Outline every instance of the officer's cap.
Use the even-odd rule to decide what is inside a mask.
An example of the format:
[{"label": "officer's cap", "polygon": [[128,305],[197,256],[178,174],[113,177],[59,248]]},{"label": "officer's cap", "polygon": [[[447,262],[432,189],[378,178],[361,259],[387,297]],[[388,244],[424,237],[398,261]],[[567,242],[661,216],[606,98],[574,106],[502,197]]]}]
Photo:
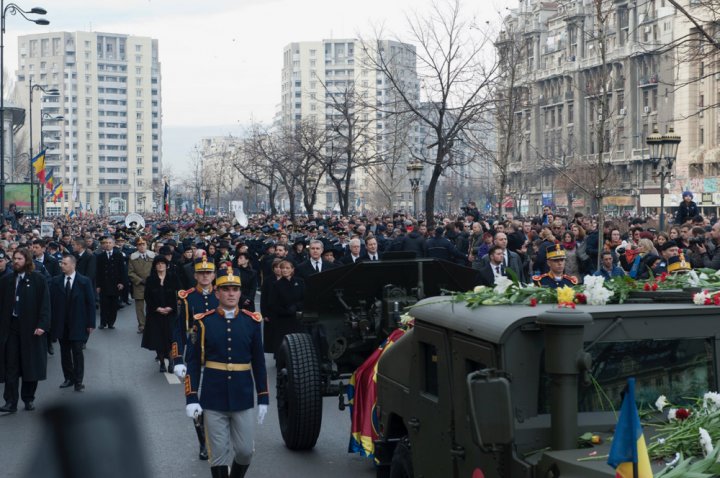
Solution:
[{"label": "officer's cap", "polygon": [[234,286],[241,287],[241,281],[239,275],[236,275],[233,270],[231,266],[226,269],[221,269],[218,274],[215,284],[217,288],[228,286]]},{"label": "officer's cap", "polygon": [[202,258],[198,258],[194,260],[194,268],[195,272],[211,272],[215,271],[215,264],[208,260],[207,256],[203,256]]}]

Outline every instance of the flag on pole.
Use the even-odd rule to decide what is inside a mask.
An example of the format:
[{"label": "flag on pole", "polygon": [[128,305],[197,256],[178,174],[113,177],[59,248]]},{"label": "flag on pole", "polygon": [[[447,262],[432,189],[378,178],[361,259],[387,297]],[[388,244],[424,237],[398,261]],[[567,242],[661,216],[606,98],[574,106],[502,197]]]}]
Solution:
[{"label": "flag on pole", "polygon": [[31,163],[33,167],[34,172],[38,178],[40,183],[45,182],[45,156],[46,150],[42,150],[32,159]]},{"label": "flag on pole", "polygon": [[78,200],[78,192],[77,183],[76,179],[73,179],[72,191],[72,195],[71,197],[73,202],[77,202]]},{"label": "flag on pole", "polygon": [[616,469],[616,478],[653,478],[649,457],[638,412],[635,401],[635,378],[629,378],[625,390],[625,395],[621,406],[620,413],[607,463]]},{"label": "flag on pole", "polygon": [[53,190],[54,192],[54,182],[53,171],[54,170],[50,169],[47,172],[45,182],[46,188],[52,192]]},{"label": "flag on pole", "polygon": [[53,202],[56,203],[58,199],[63,199],[63,187],[62,183],[59,183],[55,188],[53,191]]},{"label": "flag on pole", "polygon": [[163,200],[165,215],[169,215],[170,210],[169,197],[169,185],[167,181],[165,179],[164,186]]}]

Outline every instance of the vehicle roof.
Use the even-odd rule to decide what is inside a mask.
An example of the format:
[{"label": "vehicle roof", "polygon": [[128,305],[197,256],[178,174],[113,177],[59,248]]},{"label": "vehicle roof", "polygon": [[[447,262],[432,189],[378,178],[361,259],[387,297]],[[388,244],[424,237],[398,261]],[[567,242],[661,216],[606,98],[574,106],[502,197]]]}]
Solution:
[{"label": "vehicle roof", "polygon": [[[534,323],[537,316],[543,312],[557,308],[557,304],[540,304],[535,307],[520,305],[495,305],[481,306],[473,309],[462,303],[453,303],[449,296],[427,298],[421,301],[410,310],[410,315],[419,320],[445,328],[470,335],[492,343],[503,344],[514,330],[526,324]],[[720,317],[720,309],[710,306],[698,306],[691,304],[646,303],[648,304],[611,304],[599,306],[578,305],[577,310],[589,313],[594,319],[618,317],[631,318],[670,316],[686,317],[690,315],[704,315]]]}]

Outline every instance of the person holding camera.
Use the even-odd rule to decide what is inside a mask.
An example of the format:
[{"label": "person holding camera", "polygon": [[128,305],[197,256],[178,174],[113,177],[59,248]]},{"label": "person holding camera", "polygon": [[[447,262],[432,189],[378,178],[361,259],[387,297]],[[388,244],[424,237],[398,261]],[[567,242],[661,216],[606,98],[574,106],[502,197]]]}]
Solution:
[{"label": "person holding camera", "polygon": [[[702,258],[702,267],[718,270],[720,269],[720,247],[716,247],[720,244],[720,222],[716,222],[712,227],[710,231],[710,238],[711,242],[707,241],[696,245],[697,251]],[[707,245],[714,245],[715,247],[711,253]]]}]

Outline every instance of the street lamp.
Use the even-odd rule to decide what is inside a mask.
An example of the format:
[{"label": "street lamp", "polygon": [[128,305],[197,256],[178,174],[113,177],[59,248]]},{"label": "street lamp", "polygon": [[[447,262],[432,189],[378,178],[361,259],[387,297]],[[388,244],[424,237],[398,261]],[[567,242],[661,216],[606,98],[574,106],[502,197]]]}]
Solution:
[{"label": "street lamp", "polygon": [[204,189],[204,195],[203,212],[203,216],[207,216],[208,211],[207,210],[207,209],[210,193],[211,192],[209,188],[205,188],[207,189]]},{"label": "street lamp", "polygon": [[452,213],[452,207],[453,193],[450,191],[449,190],[446,194],[448,210],[448,213]]},{"label": "street lamp", "polygon": [[413,197],[413,215],[417,217],[418,207],[417,196],[424,167],[419,161],[408,163],[406,170],[408,171],[410,184]]},{"label": "street lamp", "polygon": [[[33,151],[33,110],[32,106],[34,90],[39,90],[49,96],[57,96],[60,94],[58,89],[55,88],[51,89],[47,89],[41,85],[32,83],[32,78],[29,78],[29,144],[30,170],[31,200],[31,213],[34,213],[34,176],[35,176],[32,165],[32,159],[34,158]],[[39,196],[38,201],[38,211],[40,211],[40,202],[41,198]],[[42,184],[39,184],[39,190],[42,191]]]},{"label": "street lamp", "polygon": [[660,177],[660,230],[664,230],[665,220],[664,204],[665,186],[665,180],[672,175],[673,165],[677,157],[677,153],[681,137],[674,132],[674,128],[670,127],[668,132],[664,135],[660,135],[656,127],[653,132],[645,139],[650,151],[650,159],[656,169],[659,165],[659,168],[656,174]]},{"label": "street lamp", "polygon": [[29,10],[24,10],[14,3],[10,3],[5,6],[4,0],[0,0],[0,93],[0,199],[0,214],[4,214],[5,208],[5,118],[4,91],[4,36],[6,29],[6,20],[7,14],[15,15],[18,14],[29,21],[41,25],[48,25],[49,21],[44,18],[32,18],[27,15],[46,15],[48,11],[39,7],[34,7]]},{"label": "street lamp", "polygon": [[250,209],[251,189],[251,185],[247,182],[244,187],[246,194],[246,203],[245,207],[246,211],[244,211],[248,214],[250,213]]}]

